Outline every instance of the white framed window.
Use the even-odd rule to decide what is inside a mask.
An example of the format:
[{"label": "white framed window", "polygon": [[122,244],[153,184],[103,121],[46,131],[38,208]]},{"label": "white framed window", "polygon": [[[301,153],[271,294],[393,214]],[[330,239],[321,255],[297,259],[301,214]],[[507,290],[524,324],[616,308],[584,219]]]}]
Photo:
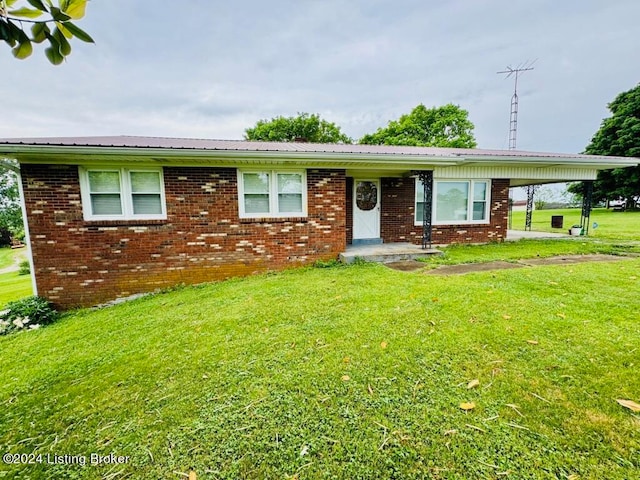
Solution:
[{"label": "white framed window", "polygon": [[276,170],[254,171],[242,171],[238,170],[239,218],[286,217],[301,217],[307,215],[307,194],[306,173],[302,171],[284,171]]},{"label": "white framed window", "polygon": [[80,167],[79,171],[84,220],[131,220],[166,219],[166,204],[162,168]]},{"label": "white framed window", "polygon": [[[441,225],[474,224],[484,224],[489,223],[489,211],[491,180],[434,180],[433,189],[433,198],[432,223]],[[424,208],[424,186],[420,180],[416,178],[415,219],[415,225],[422,225]]]}]

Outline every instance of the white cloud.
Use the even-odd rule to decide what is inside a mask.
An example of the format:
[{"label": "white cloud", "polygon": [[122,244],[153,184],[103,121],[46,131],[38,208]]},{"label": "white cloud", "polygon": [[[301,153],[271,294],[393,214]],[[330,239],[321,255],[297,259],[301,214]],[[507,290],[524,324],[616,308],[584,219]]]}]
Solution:
[{"label": "white cloud", "polygon": [[74,52],[62,67],[49,66],[39,48],[32,58],[21,62],[13,59],[8,48],[0,49],[0,67],[5,85],[0,123],[0,137],[127,134],[241,139],[244,130],[260,119],[306,111],[338,123],[354,139],[383,126],[420,103],[431,106],[454,102],[469,111],[480,147],[504,148],[508,147],[509,105],[514,83],[495,74],[507,66],[538,58],[533,71],[524,74],[519,85],[520,104],[518,146],[523,149],[568,152],[582,151],[607,113],[606,105],[619,93],[635,86],[640,78],[636,21],[640,14],[638,0],[565,2],[542,0],[530,2],[460,0],[438,4],[416,0],[328,1],[216,2],[196,0],[160,9],[158,2],[115,0],[91,3],[80,25],[96,39],[95,46],[73,41]]}]

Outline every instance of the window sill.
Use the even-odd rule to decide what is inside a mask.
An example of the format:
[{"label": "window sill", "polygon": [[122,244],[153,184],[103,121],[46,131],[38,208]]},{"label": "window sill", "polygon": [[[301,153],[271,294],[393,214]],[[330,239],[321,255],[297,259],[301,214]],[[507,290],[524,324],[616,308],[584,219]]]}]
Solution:
[{"label": "window sill", "polygon": [[135,226],[147,226],[164,225],[168,223],[167,219],[123,219],[119,220],[84,220],[84,226],[89,227],[113,227],[124,226],[128,227]]},{"label": "window sill", "polygon": [[308,223],[308,217],[257,217],[255,218],[240,218],[239,221],[241,224],[260,223]]}]

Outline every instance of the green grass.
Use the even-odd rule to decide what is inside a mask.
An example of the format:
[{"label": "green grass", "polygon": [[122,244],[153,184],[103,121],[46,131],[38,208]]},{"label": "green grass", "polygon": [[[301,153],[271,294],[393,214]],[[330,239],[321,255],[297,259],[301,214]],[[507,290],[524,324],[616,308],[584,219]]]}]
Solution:
[{"label": "green grass", "polygon": [[[32,285],[30,275],[19,275],[17,271],[0,274],[0,309],[8,302],[28,296],[32,294]],[[26,249],[22,249],[0,248],[0,270],[17,264],[19,260],[26,258]]]},{"label": "green grass", "polygon": [[6,303],[32,295],[32,284],[30,275],[21,275],[16,271],[14,272],[0,274],[0,310]]},{"label": "green grass", "polygon": [[12,249],[8,247],[3,247],[5,248],[0,248],[0,269],[3,268],[9,267],[15,263],[16,254],[18,253],[18,249]]},{"label": "green grass", "polygon": [[[418,478],[459,479],[527,478],[534,479],[636,479],[640,466],[640,416],[616,404],[617,397],[640,402],[638,297],[640,258],[616,262],[528,268],[445,277],[395,271],[379,265],[294,270],[167,292],[110,308],[71,312],[55,325],[36,331],[0,338],[0,448],[1,452],[86,455],[93,453],[131,456],[128,464],[93,466],[42,464],[0,467],[0,478],[179,478],[193,466],[199,478],[393,479]],[[465,413],[460,403],[473,401],[477,408]],[[478,389],[465,388],[472,378],[481,381]]]},{"label": "green grass", "polygon": [[432,266],[447,264],[478,263],[497,261],[514,261],[530,258],[544,258],[562,255],[581,255],[598,254],[619,255],[640,254],[640,245],[632,242],[608,242],[596,241],[589,237],[582,237],[557,240],[532,240],[524,239],[516,242],[494,243],[483,245],[453,245],[437,248],[444,254],[426,258],[420,260]]},{"label": "green grass", "polygon": [[[631,240],[640,240],[640,211],[615,212],[607,209],[594,209],[591,214],[589,233],[589,238],[618,241]],[[555,232],[565,233],[573,224],[580,224],[581,209],[546,210],[535,210],[532,215],[532,230],[536,231]],[[513,212],[512,227],[517,230],[524,230],[525,220],[525,211],[520,211]],[[551,215],[564,215],[564,222],[563,229],[551,229]],[[599,225],[596,229],[591,228],[594,221]]]}]

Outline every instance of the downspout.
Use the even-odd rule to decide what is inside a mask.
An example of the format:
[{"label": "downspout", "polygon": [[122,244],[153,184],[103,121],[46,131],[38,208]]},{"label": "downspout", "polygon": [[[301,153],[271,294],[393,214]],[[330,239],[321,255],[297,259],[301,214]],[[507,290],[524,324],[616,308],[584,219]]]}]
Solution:
[{"label": "downspout", "polygon": [[19,168],[14,170],[17,174],[19,193],[25,233],[25,240],[27,247],[27,254],[30,267],[33,295],[37,296],[38,294],[35,270],[32,252],[26,204],[23,186],[22,182],[21,169]]}]

